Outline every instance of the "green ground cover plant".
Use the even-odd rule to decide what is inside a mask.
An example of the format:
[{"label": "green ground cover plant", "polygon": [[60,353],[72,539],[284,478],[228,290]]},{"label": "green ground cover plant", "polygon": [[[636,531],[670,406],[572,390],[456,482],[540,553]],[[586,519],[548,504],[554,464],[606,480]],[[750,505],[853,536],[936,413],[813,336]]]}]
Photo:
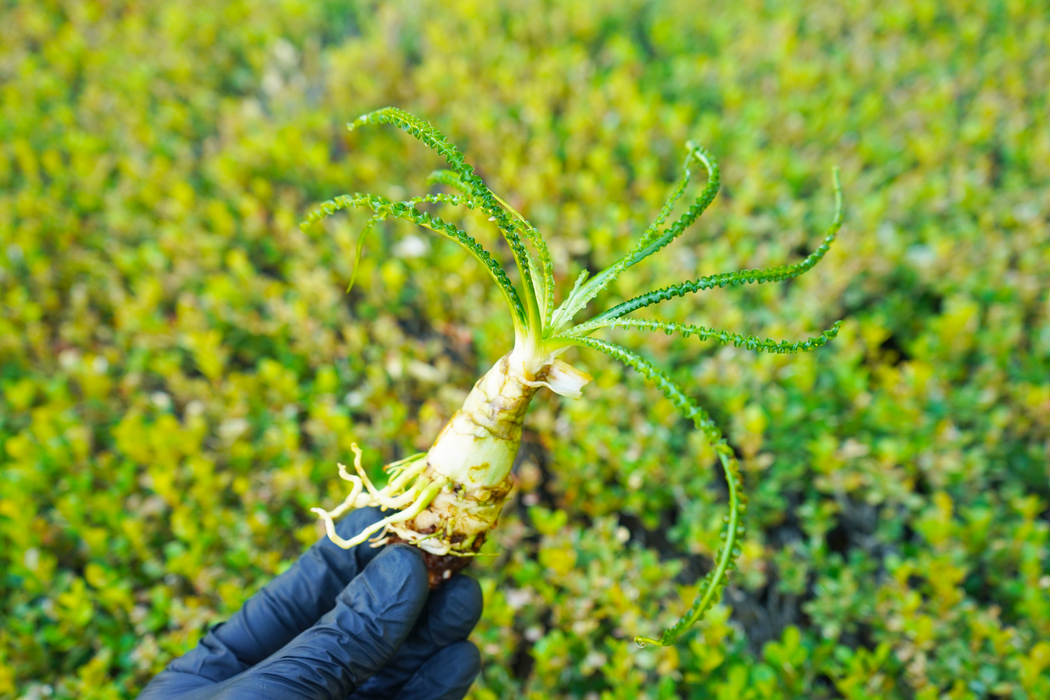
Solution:
[{"label": "green ground cover plant", "polygon": [[[487,270],[454,243],[390,220],[376,224],[354,266],[364,212],[301,231],[303,215],[336,192],[374,192],[396,202],[433,189],[425,178],[442,160],[392,128],[345,132],[344,119],[390,104],[427,117],[457,144],[494,192],[545,233],[558,288],[610,265],[635,241],[680,175],[682,144],[692,139],[720,157],[722,192],[701,221],[651,264],[630,267],[585,310],[590,316],[653,289],[727,270],[768,268],[806,258],[831,215],[826,173],[838,163],[850,205],[838,242],[807,275],[781,284],[714,290],[661,304],[666,321],[798,341],[841,317],[837,338],[815,353],[781,356],[622,327],[608,337],[648,351],[724,427],[750,498],[736,571],[720,602],[674,646],[637,649],[630,636],[672,626],[715,561],[728,491],[713,448],[656,388],[599,353],[568,351],[564,359],[595,378],[578,402],[540,394],[523,428],[517,492],[472,568],[487,596],[475,637],[485,661],[473,698],[1040,698],[1050,695],[1050,138],[1048,16],[1041,2],[725,3],[655,2],[353,3],[290,0],[151,3],[5,2],[0,64],[0,698],[127,698],[323,534],[309,508],[342,501],[347,492],[333,467],[360,446],[371,479],[381,480],[380,466],[428,448],[476,379],[504,353],[513,328]],[[433,212],[505,257],[486,213],[433,204]]]}]

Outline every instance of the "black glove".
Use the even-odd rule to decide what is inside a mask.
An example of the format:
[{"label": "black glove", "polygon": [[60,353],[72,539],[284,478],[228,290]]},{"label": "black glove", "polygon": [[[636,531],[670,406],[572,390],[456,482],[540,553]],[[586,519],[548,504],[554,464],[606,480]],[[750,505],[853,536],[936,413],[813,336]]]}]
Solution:
[{"label": "black glove", "polygon": [[[480,670],[479,650],[466,639],[481,615],[482,595],[476,580],[456,575],[428,596],[427,572],[420,551],[402,544],[375,549],[366,545],[345,551],[324,537],[294,565],[254,596],[228,621],[209,630],[195,649],[173,662],[147,685],[139,700],[345,700],[401,699],[406,700],[461,699]],[[377,509],[367,509],[351,514],[338,524],[340,535],[350,537],[381,518]]]}]

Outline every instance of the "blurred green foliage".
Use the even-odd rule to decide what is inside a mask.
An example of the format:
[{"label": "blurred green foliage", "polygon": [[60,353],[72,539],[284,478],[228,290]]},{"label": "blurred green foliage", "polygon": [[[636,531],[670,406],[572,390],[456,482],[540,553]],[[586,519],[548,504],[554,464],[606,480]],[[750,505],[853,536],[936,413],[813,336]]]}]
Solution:
[{"label": "blurred green foliage", "polygon": [[[711,292],[662,305],[662,318],[798,340],[845,317],[839,338],[813,354],[776,357],[621,329],[612,335],[654,357],[714,413],[741,457],[752,498],[740,567],[722,603],[675,648],[637,650],[629,636],[655,633],[677,618],[716,548],[725,492],[708,446],[656,391],[600,355],[579,352],[573,362],[596,377],[579,402],[541,396],[527,422],[518,496],[472,572],[483,581],[487,611],[475,634],[486,664],[472,698],[1050,698],[1050,172],[1050,12],[1037,0],[702,3],[691,0],[466,1],[200,0],[160,3],[38,0],[3,4],[0,48],[0,698],[126,698],[290,562],[320,534],[307,509],[343,494],[334,466],[359,441],[373,467],[428,445],[482,370],[510,347],[510,329],[498,290],[456,245],[394,222],[370,239],[354,291],[344,296],[359,220],[351,217],[308,236],[295,225],[315,202],[359,189],[397,198],[420,193],[437,157],[390,128],[345,132],[345,121],[389,103],[427,117],[459,144],[491,187],[545,231],[564,291],[582,268],[607,266],[652,219],[677,176],[683,142],[693,137],[721,160],[724,190],[703,220],[664,257],[633,268],[595,302],[600,308],[659,285],[724,270],[794,262],[813,248],[831,211],[830,166],[840,164],[849,209],[843,234],[821,265],[793,283]],[[481,218],[445,211],[481,241],[495,233]]]}]

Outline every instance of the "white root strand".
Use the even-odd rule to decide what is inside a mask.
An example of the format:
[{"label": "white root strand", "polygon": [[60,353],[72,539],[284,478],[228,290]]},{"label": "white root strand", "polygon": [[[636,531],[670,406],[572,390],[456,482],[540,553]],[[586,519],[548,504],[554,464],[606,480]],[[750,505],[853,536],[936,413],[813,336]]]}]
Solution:
[{"label": "white root strand", "polygon": [[361,533],[350,539],[345,539],[336,534],[333,516],[319,507],[311,510],[316,513],[323,519],[328,537],[338,546],[345,550],[363,543],[373,534],[391,525],[414,518],[427,507],[444,485],[438,483],[430,483],[407,509],[393,514],[364,529]]}]

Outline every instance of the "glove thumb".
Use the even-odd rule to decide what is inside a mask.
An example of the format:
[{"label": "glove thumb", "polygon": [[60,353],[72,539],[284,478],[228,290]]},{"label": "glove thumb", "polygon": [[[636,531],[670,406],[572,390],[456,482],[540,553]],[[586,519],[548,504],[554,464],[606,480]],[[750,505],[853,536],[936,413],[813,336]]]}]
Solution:
[{"label": "glove thumb", "polygon": [[251,691],[251,697],[296,698],[303,700],[325,700],[345,698],[367,679],[385,666],[408,636],[428,597],[428,576],[420,551],[412,547],[395,545],[384,549],[337,597],[335,608],[279,651],[237,678],[223,690],[234,691],[225,697],[240,697],[242,691]]}]

